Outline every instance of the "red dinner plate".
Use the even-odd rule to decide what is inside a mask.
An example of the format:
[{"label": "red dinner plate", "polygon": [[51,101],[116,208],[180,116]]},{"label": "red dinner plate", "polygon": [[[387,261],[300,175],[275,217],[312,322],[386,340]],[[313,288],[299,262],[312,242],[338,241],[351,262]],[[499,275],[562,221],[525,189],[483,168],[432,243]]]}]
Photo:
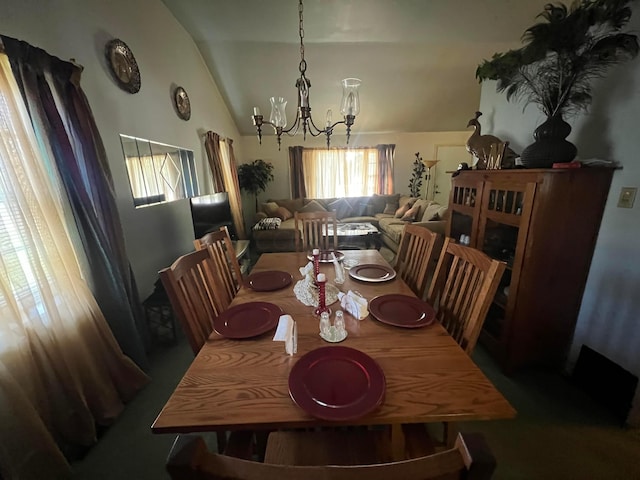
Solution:
[{"label": "red dinner plate", "polygon": [[[319,263],[332,263],[334,259],[333,254],[338,261],[342,261],[345,256],[343,252],[331,250],[321,250],[319,257]],[[308,259],[312,261],[314,256],[310,252],[307,256]]]},{"label": "red dinner plate", "polygon": [[375,264],[360,264],[350,269],[349,274],[353,279],[369,282],[382,282],[391,280],[396,277],[396,273],[394,269],[387,266]]},{"label": "red dinner plate", "polygon": [[292,276],[290,273],[282,271],[264,271],[254,273],[248,276],[245,282],[247,286],[255,291],[272,291],[281,289],[292,283]]},{"label": "red dinner plate", "polygon": [[213,323],[215,331],[226,338],[237,339],[249,338],[263,334],[273,329],[277,326],[280,316],[284,314],[281,308],[274,304],[266,302],[248,302],[230,308],[214,319]]},{"label": "red dinner plate", "polygon": [[369,306],[369,311],[372,316],[381,322],[391,325],[406,328],[417,328],[429,325],[435,320],[435,311],[431,305],[415,297],[399,294],[388,294],[376,297],[371,300]]},{"label": "red dinner plate", "polygon": [[376,361],[364,353],[352,348],[341,346],[330,346],[316,349],[302,356],[293,367],[289,376],[289,388],[290,396],[297,405],[312,416],[323,420],[338,421],[352,420],[366,415],[374,410],[383,402],[386,386],[384,373]]}]

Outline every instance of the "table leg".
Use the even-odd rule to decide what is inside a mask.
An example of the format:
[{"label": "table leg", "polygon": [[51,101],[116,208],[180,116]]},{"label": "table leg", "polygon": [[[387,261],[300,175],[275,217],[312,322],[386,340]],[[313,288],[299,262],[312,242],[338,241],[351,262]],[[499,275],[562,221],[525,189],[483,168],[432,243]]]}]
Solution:
[{"label": "table leg", "polygon": [[401,424],[391,424],[391,442],[392,456],[394,461],[401,461],[405,459],[405,439]]}]

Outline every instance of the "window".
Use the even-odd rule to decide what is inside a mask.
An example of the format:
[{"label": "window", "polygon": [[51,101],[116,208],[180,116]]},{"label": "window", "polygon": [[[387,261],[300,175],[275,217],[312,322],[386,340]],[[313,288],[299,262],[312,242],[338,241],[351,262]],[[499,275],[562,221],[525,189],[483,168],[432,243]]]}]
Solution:
[{"label": "window", "polygon": [[302,156],[305,186],[308,198],[323,198],[368,196],[379,192],[379,150],[375,148],[341,149],[304,149]]}]

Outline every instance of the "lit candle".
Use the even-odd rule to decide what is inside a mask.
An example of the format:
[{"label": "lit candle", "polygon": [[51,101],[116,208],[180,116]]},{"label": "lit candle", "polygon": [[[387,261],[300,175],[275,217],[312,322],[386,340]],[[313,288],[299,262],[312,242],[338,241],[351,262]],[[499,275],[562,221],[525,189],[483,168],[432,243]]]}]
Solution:
[{"label": "lit candle", "polygon": [[317,276],[317,281],[320,282],[324,282],[326,281],[326,277],[324,273],[319,273]]},{"label": "lit candle", "polygon": [[253,107],[253,115],[256,116],[260,115],[260,109],[257,107]]},{"label": "lit candle", "polygon": [[312,254],[315,255],[319,255],[320,252],[319,249],[315,248],[314,250],[313,248]]},{"label": "lit candle", "polygon": [[330,127],[332,123],[332,110],[330,109],[327,110],[326,119],[326,127]]}]

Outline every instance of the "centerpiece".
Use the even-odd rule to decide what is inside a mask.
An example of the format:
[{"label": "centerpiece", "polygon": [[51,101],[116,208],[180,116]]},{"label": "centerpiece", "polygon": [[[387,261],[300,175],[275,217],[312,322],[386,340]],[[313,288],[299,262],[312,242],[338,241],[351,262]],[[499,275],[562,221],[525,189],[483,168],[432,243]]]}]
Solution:
[{"label": "centerpiece", "polygon": [[565,139],[571,131],[571,127],[564,119],[587,109],[592,102],[591,85],[594,79],[604,77],[609,68],[629,60],[637,56],[639,47],[636,35],[621,31],[631,17],[630,0],[576,0],[569,9],[563,3],[545,5],[544,10],[539,16],[545,20],[527,29],[523,36],[523,48],[495,54],[491,60],[486,60],[477,67],[476,76],[481,82],[488,79],[497,81],[497,92],[506,92],[507,101],[516,100],[536,104],[547,117],[546,121],[536,128],[534,134],[535,142],[524,150],[521,155],[522,164],[529,168],[548,168],[554,163],[570,162],[576,157],[577,147]]}]

